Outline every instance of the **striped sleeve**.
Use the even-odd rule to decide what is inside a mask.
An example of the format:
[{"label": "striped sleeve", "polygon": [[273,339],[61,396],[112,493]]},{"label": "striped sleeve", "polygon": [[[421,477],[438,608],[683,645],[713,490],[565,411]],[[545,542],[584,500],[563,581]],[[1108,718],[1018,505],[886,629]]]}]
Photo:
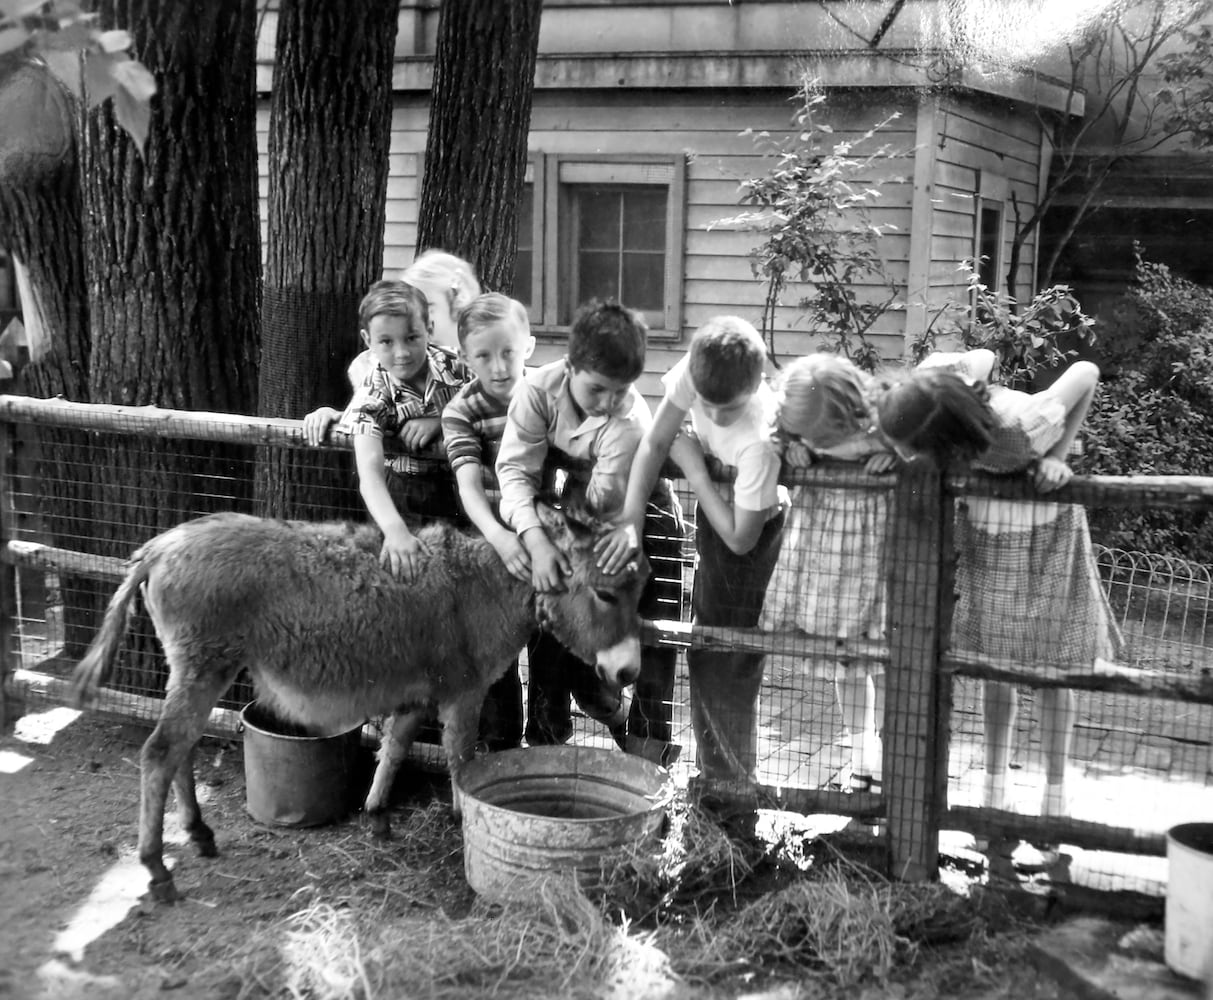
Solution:
[{"label": "striped sleeve", "polygon": [[447,404],[442,413],[441,423],[447,457],[452,472],[469,463],[482,464],[483,446],[473,422],[473,416],[470,411],[470,400],[466,394],[460,393]]}]

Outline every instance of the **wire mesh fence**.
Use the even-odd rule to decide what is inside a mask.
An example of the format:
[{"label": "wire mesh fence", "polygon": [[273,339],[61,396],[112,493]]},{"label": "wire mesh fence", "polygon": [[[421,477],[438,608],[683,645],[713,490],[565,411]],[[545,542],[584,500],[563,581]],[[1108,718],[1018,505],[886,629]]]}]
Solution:
[{"label": "wire mesh fence", "polygon": [[[802,812],[829,813],[880,823],[895,874],[928,878],[936,866],[940,827],[1015,834],[1037,841],[1162,854],[1166,827],[1213,811],[1213,649],[1208,632],[1210,569],[1182,559],[1104,548],[1091,539],[1085,510],[1103,504],[1205,507],[1213,496],[1210,480],[1092,480],[1068,488],[1065,503],[1043,502],[1024,483],[940,474],[914,465],[881,477],[840,462],[788,474],[789,502],[768,518],[756,543],[740,556],[712,531],[685,483],[675,484],[687,527],[666,536],[665,559],[654,560],[663,585],[645,624],[646,643],[675,651],[673,687],[663,707],[680,757],[674,767],[723,797]],[[0,397],[0,415],[9,443],[2,481],[2,568],[15,596],[3,652],[37,696],[58,700],[131,551],[154,534],[195,516],[225,509],[303,519],[364,518],[348,449],[304,446],[298,422]],[[138,618],[103,708],[151,723],[157,715],[166,673],[149,620]],[[613,747],[613,734],[572,704],[573,741]],[[253,691],[244,680],[226,694],[214,725],[227,731]]]}]

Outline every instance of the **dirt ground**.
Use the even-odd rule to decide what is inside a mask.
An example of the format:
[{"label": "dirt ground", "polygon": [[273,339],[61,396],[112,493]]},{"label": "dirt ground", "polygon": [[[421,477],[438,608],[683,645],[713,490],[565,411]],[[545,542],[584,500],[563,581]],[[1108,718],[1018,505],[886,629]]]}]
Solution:
[{"label": "dirt ground", "polygon": [[[0,739],[0,997],[39,1000],[178,997],[209,999],[284,995],[281,982],[260,981],[249,970],[253,947],[288,916],[319,900],[376,910],[380,919],[461,918],[475,899],[463,878],[460,838],[439,782],[418,772],[405,775],[393,821],[398,831],[411,822],[428,824],[430,836],[373,844],[359,816],[332,826],[307,830],[272,828],[257,824],[247,815],[240,744],[206,739],[197,753],[198,787],[205,817],[216,832],[219,858],[199,859],[171,821],[166,828],[166,847],[183,900],[169,907],[141,899],[148,877],[134,856],[138,802],[138,754],[147,732],[142,726],[83,716],[53,733],[55,723],[71,716],[62,708],[24,719],[15,734]],[[926,995],[1048,999],[1060,995],[1055,985],[1023,960],[1025,936],[997,946],[991,941],[941,960],[953,963]],[[912,982],[837,994],[868,998],[922,996]],[[709,992],[713,996],[817,997],[785,982],[774,992]],[[678,997],[710,995],[681,989]]]}]

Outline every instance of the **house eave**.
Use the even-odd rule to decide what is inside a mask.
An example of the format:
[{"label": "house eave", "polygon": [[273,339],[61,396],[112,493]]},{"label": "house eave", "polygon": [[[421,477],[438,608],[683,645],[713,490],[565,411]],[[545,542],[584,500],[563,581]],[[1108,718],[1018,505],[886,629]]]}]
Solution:
[{"label": "house eave", "polygon": [[[826,87],[853,88],[893,88],[966,90],[1058,112],[1082,113],[1082,98],[1057,81],[1029,70],[975,66],[954,67],[940,53],[918,50],[838,51],[789,50],[607,54],[541,54],[536,61],[535,85],[537,90],[771,89],[788,90],[797,87],[805,77],[816,78]],[[398,57],[393,74],[393,89],[398,92],[429,92],[433,76],[433,56]],[[264,63],[258,67],[258,90],[269,91],[273,66]]]}]

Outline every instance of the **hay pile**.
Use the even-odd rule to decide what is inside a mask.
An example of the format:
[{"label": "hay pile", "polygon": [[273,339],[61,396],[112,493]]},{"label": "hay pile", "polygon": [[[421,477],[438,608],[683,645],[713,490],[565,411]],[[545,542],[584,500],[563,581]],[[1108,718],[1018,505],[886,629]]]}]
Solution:
[{"label": "hay pile", "polygon": [[413,997],[429,1000],[465,1000],[469,997],[520,998],[654,998],[674,998],[677,984],[665,955],[647,942],[651,935],[630,935],[627,928],[611,925],[569,877],[554,877],[543,885],[533,904],[501,908],[478,904],[468,916],[456,920],[437,910],[379,925],[352,911],[318,902],[289,917],[261,943],[274,946],[255,948],[241,970],[242,997],[285,996],[310,1000],[360,1000]]},{"label": "hay pile", "polygon": [[668,832],[657,850],[634,851],[593,876],[553,875],[527,904],[494,905],[477,900],[456,915],[435,899],[435,870],[452,880],[460,839],[446,806],[414,810],[398,822],[390,850],[397,864],[388,877],[367,877],[345,897],[320,896],[259,934],[236,963],[242,998],[287,996],[315,1000],[365,1000],[408,997],[428,1000],[582,998],[624,1000],[671,1000],[704,995],[730,996],[762,984],[795,982],[801,996],[884,989],[912,974],[924,946],[943,940],[980,940],[984,926],[975,903],[939,885],[896,884],[835,854],[804,873],[789,865],[779,888],[757,894],[749,885],[758,867],[771,865],[749,846],[732,842],[709,816],[683,799],[673,804]]}]

